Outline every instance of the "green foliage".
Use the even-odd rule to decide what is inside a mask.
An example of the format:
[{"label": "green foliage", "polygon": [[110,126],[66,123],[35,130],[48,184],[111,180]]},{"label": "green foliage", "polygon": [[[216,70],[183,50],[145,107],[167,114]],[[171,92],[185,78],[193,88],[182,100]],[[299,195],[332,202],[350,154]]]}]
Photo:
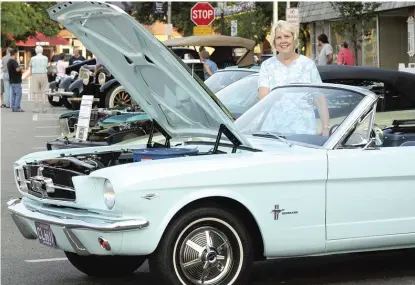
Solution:
[{"label": "green foliage", "polygon": [[9,46],[14,46],[17,41],[25,39],[30,36],[34,36],[36,32],[40,32],[50,37],[53,37],[57,35],[60,29],[58,23],[50,19],[46,11],[46,9],[57,3],[55,2],[1,2],[1,36],[2,38],[1,43],[3,48]]},{"label": "green foliage", "polygon": [[342,36],[348,39],[352,45],[354,50],[355,57],[355,61],[357,64],[357,55],[358,51],[361,47],[362,40],[368,33],[372,27],[373,23],[373,19],[376,15],[376,9],[380,7],[383,4],[380,2],[330,2],[334,10],[339,13],[340,17],[339,21],[333,25],[335,31]]},{"label": "green foliage", "polygon": [[[194,23],[190,20],[190,11],[196,2],[171,2],[172,11],[171,12],[172,18],[171,20],[174,26],[180,33],[184,33],[184,36],[188,36],[192,35]],[[154,2],[133,2],[132,4],[133,8],[136,12],[134,16],[138,22],[145,25],[149,25],[153,24],[157,21],[167,23],[167,14],[153,14],[152,10]]]},{"label": "green foliage", "polygon": [[[269,26],[268,19],[259,11],[253,10],[250,11],[234,15],[224,17],[224,30],[223,35],[231,36],[231,21],[237,20],[237,36],[244,38],[251,39],[259,43],[264,41],[269,30]],[[220,18],[213,21],[212,25],[216,33],[221,33],[222,29],[222,21]]]},{"label": "green foliage", "polygon": [[[231,20],[238,20],[238,36],[254,40],[258,43],[263,42],[270,30],[273,17],[273,2],[256,2],[256,9],[242,13],[226,16],[224,18],[224,35],[231,35]],[[193,28],[195,25],[190,18],[190,11],[196,2],[172,2],[172,22],[179,32],[184,34],[184,36],[189,36],[193,34]],[[159,21],[165,23],[167,22],[167,16],[164,14],[154,14],[152,10],[154,2],[132,2],[133,8],[136,12],[134,15],[138,22],[142,24],[149,25]],[[278,2],[278,19],[285,19],[286,2]],[[222,19],[217,17],[212,24],[214,31],[221,34],[222,28]],[[291,2],[291,7],[297,7],[298,2]],[[209,2],[216,8],[218,2]],[[227,2],[227,5],[232,6],[234,2]]]}]

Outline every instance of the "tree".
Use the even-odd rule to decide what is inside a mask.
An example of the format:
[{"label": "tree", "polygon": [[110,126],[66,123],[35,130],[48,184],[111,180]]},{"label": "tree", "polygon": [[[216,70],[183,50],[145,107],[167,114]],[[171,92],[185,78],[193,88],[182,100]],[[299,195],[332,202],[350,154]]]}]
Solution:
[{"label": "tree", "polygon": [[[231,21],[237,20],[238,28],[238,32],[237,36],[240,37],[254,40],[257,44],[262,43],[265,39],[269,31],[269,26],[268,19],[261,11],[255,10],[251,10],[243,13],[227,16],[224,17],[224,35],[231,36]],[[215,21],[211,24],[215,32],[220,33],[221,31],[221,19],[215,19]]]},{"label": "tree", "polygon": [[9,46],[15,46],[16,42],[20,40],[25,40],[27,37],[36,35],[37,32],[41,32],[47,36],[52,37],[56,36],[60,30],[59,23],[52,21],[46,11],[46,10],[57,2],[1,2],[1,43],[3,48]]},{"label": "tree", "polygon": [[[257,44],[264,42],[267,36],[270,31],[273,18],[273,2],[255,2],[255,9],[250,10],[237,14],[229,15],[224,17],[224,35],[231,35],[231,20],[238,20],[238,36],[254,40]],[[190,11],[196,2],[172,2],[172,22],[179,32],[184,34],[184,36],[189,36],[193,34],[193,28],[195,25],[190,18]],[[164,23],[168,22],[165,14],[157,14],[153,13],[153,8],[154,2],[133,2],[134,16],[140,24],[149,25],[159,21]],[[286,2],[278,2],[278,19],[285,19]],[[218,17],[212,24],[214,31],[220,34],[222,29],[222,19]],[[291,7],[296,7],[299,2],[291,2]],[[211,2],[212,6],[217,7],[217,2]],[[231,6],[235,3],[227,1],[227,5]]]},{"label": "tree", "polygon": [[[183,33],[185,37],[192,35],[194,23],[190,20],[190,9],[194,6],[195,2],[171,2],[172,11],[171,13],[172,17],[171,21],[177,29],[179,33]],[[135,12],[133,15],[140,24],[149,25],[153,24],[158,21],[165,23],[167,22],[167,18],[166,14],[161,14],[153,13],[153,8],[154,2],[133,2],[132,5]]]},{"label": "tree", "polygon": [[361,44],[363,41],[365,36],[368,36],[369,31],[372,20],[376,15],[376,9],[380,7],[383,4],[380,2],[330,2],[334,10],[339,14],[340,18],[338,22],[334,26],[334,30],[340,34],[348,38],[353,47],[356,65],[358,58],[358,50],[361,49]]}]

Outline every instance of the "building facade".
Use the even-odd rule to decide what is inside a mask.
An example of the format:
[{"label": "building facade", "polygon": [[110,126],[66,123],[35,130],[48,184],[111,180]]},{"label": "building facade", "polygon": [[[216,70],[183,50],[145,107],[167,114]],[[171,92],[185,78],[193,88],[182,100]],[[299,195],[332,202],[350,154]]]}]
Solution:
[{"label": "building facade", "polygon": [[[410,55],[409,48],[410,37],[415,31],[408,33],[408,21],[415,16],[415,2],[382,2],[381,6],[376,10],[376,15],[368,25],[367,33],[360,39],[362,40],[357,55],[357,65],[373,66],[397,70],[400,63],[407,65],[415,62],[415,57]],[[347,37],[339,30],[340,16],[332,7],[330,2],[299,2],[299,8],[300,20],[309,32],[309,40],[306,47],[309,51],[309,56],[314,59],[319,51],[317,45],[317,37],[323,33],[328,36],[330,44],[333,46],[335,60],[340,49],[339,44],[344,41],[348,41]]]}]

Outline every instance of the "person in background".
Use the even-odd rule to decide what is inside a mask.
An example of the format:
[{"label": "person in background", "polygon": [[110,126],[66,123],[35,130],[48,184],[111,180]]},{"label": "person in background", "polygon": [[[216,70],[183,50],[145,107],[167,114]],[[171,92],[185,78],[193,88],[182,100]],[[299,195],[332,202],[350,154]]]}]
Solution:
[{"label": "person in background", "polygon": [[84,61],[85,61],[85,59],[80,53],[80,52],[79,48],[75,48],[74,51],[74,55],[70,58],[69,62],[69,66],[70,66],[77,63]]},{"label": "person in background", "polygon": [[29,64],[31,79],[31,88],[30,92],[34,95],[34,101],[35,107],[33,111],[36,113],[39,112],[38,107],[38,96],[39,94],[41,99],[43,104],[42,107],[42,112],[46,112],[45,106],[46,104],[46,98],[45,94],[47,90],[49,85],[47,73],[48,62],[48,58],[43,55],[43,49],[40,45],[35,47],[36,56],[32,57]]},{"label": "person in background", "polygon": [[59,55],[59,59],[56,65],[56,81],[65,77],[66,77],[66,67],[64,59],[65,59],[65,55],[66,54],[62,53]]},{"label": "person in background", "polygon": [[[313,60],[305,56],[297,54],[295,50],[298,45],[298,35],[297,28],[291,23],[286,21],[280,20],[272,27],[270,43],[274,54],[274,56],[262,63],[259,74],[258,83],[258,99],[262,100],[276,87],[296,83],[305,83],[318,84],[322,83],[321,77]],[[266,127],[276,130],[281,133],[319,134],[313,106],[306,100],[301,100],[301,97],[295,98],[286,98],[282,97],[279,107],[275,109],[279,111],[272,113],[273,119],[269,121],[274,125]],[[325,96],[316,95],[313,99],[317,107],[320,117],[322,127],[320,135],[328,136],[330,128],[330,122],[328,106]],[[287,119],[295,117],[292,115],[296,113],[296,121],[287,121]]]},{"label": "person in background", "polygon": [[9,108],[11,107],[11,89],[9,77],[8,68],[8,62],[11,58],[10,53],[12,49],[9,46],[6,50],[6,54],[2,59],[2,65],[3,79],[4,95],[4,99],[2,107]]},{"label": "person in background", "polygon": [[216,63],[211,60],[210,59],[209,51],[203,50],[200,54],[201,61],[203,62],[204,74],[204,79],[206,80],[218,70]]},{"label": "person in background", "polygon": [[17,50],[13,49],[9,52],[11,57],[7,64],[7,67],[11,89],[11,106],[13,112],[24,112],[20,105],[22,96],[22,69],[16,59],[17,57]]},{"label": "person in background", "polygon": [[333,60],[333,49],[331,45],[329,44],[327,35],[323,34],[322,34],[318,36],[318,46],[321,49],[319,54],[317,58],[317,64],[320,65],[325,65],[332,64]]},{"label": "person in background", "polygon": [[337,64],[341,65],[345,65],[354,66],[355,64],[354,59],[354,55],[352,51],[348,48],[348,46],[347,42],[344,42],[340,44],[340,46],[341,48],[338,54],[337,60]]}]

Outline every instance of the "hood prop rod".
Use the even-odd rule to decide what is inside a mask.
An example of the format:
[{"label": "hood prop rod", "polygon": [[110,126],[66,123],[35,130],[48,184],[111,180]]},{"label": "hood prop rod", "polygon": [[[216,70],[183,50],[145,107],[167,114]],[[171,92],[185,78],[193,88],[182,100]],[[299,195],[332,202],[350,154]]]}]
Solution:
[{"label": "hood prop rod", "polygon": [[231,132],[226,125],[222,124],[221,123],[219,130],[214,147],[212,153],[217,155],[218,149],[222,135],[223,134],[230,140],[233,145],[232,152],[233,153],[235,153],[239,146],[243,145],[242,144],[238,138]]},{"label": "hood prop rod", "polygon": [[151,130],[149,136],[147,144],[147,148],[152,148],[152,142],[153,136],[156,130],[158,131],[165,137],[166,141],[165,146],[168,148],[170,148],[170,141],[171,137],[162,127],[154,118],[152,121],[152,123]]}]

